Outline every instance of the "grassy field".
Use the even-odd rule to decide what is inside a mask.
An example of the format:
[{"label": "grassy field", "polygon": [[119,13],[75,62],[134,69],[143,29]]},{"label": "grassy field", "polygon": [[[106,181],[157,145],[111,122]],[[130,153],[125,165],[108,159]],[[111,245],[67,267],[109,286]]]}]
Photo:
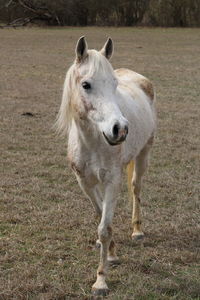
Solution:
[{"label": "grassy field", "polygon": [[131,242],[131,209],[128,200],[125,180],[120,195],[113,226],[119,254],[122,264],[109,270],[108,284],[111,291],[107,299],[143,300],[176,299],[181,300],[200,299],[200,241],[199,166],[200,70],[199,58],[200,50],[200,29],[84,28],[70,28],[52,29],[5,29],[0,31],[0,69],[0,142],[1,146],[0,205],[0,300],[47,300],[90,299],[90,289],[95,280],[99,254],[95,247],[95,242],[97,235],[97,223],[94,218],[93,209],[80,190],[73,175],[66,162],[66,142],[55,135],[52,129],[60,103],[65,72],[73,60],[76,41],[82,34],[86,36],[90,47],[101,48],[108,35],[113,38],[115,45],[115,54],[112,61],[114,67],[128,67],[150,78],[156,86],[159,129],[151,157],[151,163],[144,181],[142,196],[142,208],[146,238],[143,243]]}]

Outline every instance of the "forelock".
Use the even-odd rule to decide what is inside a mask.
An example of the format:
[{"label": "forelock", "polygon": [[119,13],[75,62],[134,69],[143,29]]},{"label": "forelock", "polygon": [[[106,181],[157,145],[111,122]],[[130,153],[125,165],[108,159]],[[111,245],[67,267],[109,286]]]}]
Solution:
[{"label": "forelock", "polygon": [[114,74],[113,68],[112,67],[108,60],[99,52],[95,50],[88,50],[88,56],[85,62],[86,65],[87,63],[87,74],[84,74],[89,77],[96,76],[94,75],[101,72],[104,74],[102,75],[110,74]]}]

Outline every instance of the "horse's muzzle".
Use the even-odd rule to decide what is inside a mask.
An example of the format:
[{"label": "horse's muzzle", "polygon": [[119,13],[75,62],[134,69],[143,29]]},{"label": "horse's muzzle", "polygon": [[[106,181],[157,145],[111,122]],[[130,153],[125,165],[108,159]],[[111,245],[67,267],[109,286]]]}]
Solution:
[{"label": "horse's muzzle", "polygon": [[103,134],[105,138],[109,145],[113,146],[118,145],[125,141],[128,133],[128,127],[126,124],[123,128],[121,127],[120,127],[119,123],[117,123],[113,126],[112,131],[112,135],[108,136],[103,132]]}]

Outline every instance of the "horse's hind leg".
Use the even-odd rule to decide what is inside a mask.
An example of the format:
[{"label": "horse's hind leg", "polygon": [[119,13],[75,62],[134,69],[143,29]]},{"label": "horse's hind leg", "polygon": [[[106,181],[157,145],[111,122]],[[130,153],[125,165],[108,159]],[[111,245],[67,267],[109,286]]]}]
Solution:
[{"label": "horse's hind leg", "polygon": [[144,233],[142,231],[141,224],[140,201],[140,194],[142,181],[142,177],[146,170],[148,165],[148,159],[149,151],[152,145],[153,141],[153,137],[152,137],[145,146],[136,158],[135,163],[132,181],[133,187],[133,204],[132,221],[133,229],[132,238],[136,240],[142,239],[144,237]]},{"label": "horse's hind leg", "polygon": [[[97,217],[100,220],[102,216],[102,204],[103,198],[101,190],[98,185],[98,184],[93,187],[89,187],[84,180],[77,176],[76,176],[80,186],[86,196],[89,198],[93,205],[96,213]],[[115,243],[113,239],[111,239],[110,244],[108,250],[108,255],[107,259],[109,263],[113,264],[118,263],[119,259],[116,254],[116,248]],[[99,239],[96,242],[97,249],[101,247],[101,243]]]},{"label": "horse's hind leg", "polygon": [[[116,249],[116,245],[114,239],[112,238],[109,245],[108,249],[108,253],[107,260],[110,265],[114,265],[119,264],[119,257],[117,255]],[[98,239],[96,242],[96,244],[97,248],[101,248],[101,241]],[[110,227],[112,231],[112,227],[110,225]]]}]

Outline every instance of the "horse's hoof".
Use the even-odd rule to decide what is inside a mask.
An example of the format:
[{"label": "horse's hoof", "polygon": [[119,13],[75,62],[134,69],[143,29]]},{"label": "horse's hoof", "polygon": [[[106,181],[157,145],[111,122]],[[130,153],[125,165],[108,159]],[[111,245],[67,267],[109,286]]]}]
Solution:
[{"label": "horse's hoof", "polygon": [[95,296],[103,296],[104,297],[108,295],[109,293],[109,289],[107,288],[103,288],[99,289],[95,288],[92,288],[92,295]]},{"label": "horse's hoof", "polygon": [[96,243],[96,247],[97,249],[101,248],[101,244],[100,240],[97,240]]},{"label": "horse's hoof", "polygon": [[134,232],[132,235],[132,240],[139,241],[143,239],[144,239],[144,233],[142,232]]},{"label": "horse's hoof", "polygon": [[114,266],[121,264],[120,263],[120,261],[118,257],[116,256],[108,256],[107,260],[109,265]]}]

